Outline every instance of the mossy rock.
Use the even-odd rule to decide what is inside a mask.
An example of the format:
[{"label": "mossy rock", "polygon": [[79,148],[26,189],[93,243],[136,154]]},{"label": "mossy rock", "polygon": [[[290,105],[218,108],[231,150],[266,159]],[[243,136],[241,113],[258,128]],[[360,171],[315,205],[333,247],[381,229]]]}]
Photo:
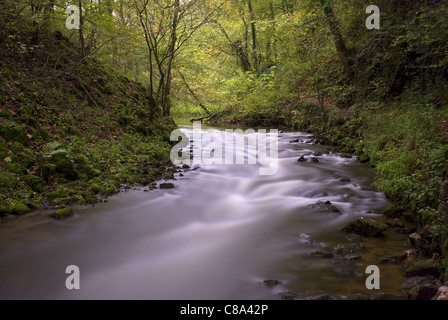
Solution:
[{"label": "mossy rock", "polygon": [[42,192],[45,184],[44,180],[37,176],[33,175],[26,175],[23,179],[32,190],[36,192]]},{"label": "mossy rock", "polygon": [[118,193],[118,190],[116,188],[112,187],[102,187],[100,191],[101,196],[106,197],[108,197],[117,193]]},{"label": "mossy rock", "polygon": [[19,201],[11,199],[7,199],[4,203],[0,204],[0,213],[3,214],[22,214],[26,213],[30,211],[30,208],[26,206],[26,205]]},{"label": "mossy rock", "polygon": [[1,136],[0,138],[0,161],[4,161],[3,160],[7,155],[7,150],[8,152],[7,146],[5,141]]},{"label": "mossy rock", "polygon": [[385,224],[373,219],[361,217],[355,221],[346,225],[342,230],[348,233],[353,233],[361,236],[368,237],[373,237],[378,236],[384,231],[388,229],[388,226]]},{"label": "mossy rock", "polygon": [[74,215],[74,210],[71,208],[63,208],[65,209],[60,209],[55,212],[56,213],[51,214],[51,217],[55,219],[60,220],[66,219]]},{"label": "mossy rock", "polygon": [[27,134],[27,130],[23,125],[19,125],[14,122],[10,121],[6,121],[2,123],[0,123],[0,136],[1,136],[7,141],[15,141],[20,143],[23,145],[27,145],[28,143]]},{"label": "mossy rock", "polygon": [[413,264],[407,269],[405,273],[406,277],[414,277],[429,276],[427,275],[433,276],[438,279],[444,270],[442,263],[438,261],[431,259],[426,259],[417,262]]},{"label": "mossy rock", "polygon": [[395,218],[401,216],[405,210],[405,207],[397,204],[395,203],[390,203],[384,210],[384,215],[386,215],[388,217]]},{"label": "mossy rock", "polygon": [[89,196],[84,196],[85,199],[87,204],[95,204],[99,202],[100,200],[94,195],[87,195]]},{"label": "mossy rock", "polygon": [[26,174],[28,170],[23,166],[19,164],[15,163],[7,163],[4,167],[8,172],[13,173],[20,176]]},{"label": "mossy rock", "polygon": [[102,186],[100,184],[96,183],[92,183],[89,188],[92,192],[96,194],[100,193]]},{"label": "mossy rock", "polygon": [[15,186],[17,184],[17,180],[15,178],[11,173],[7,172],[0,172],[0,188],[11,188]]},{"label": "mossy rock", "polygon": [[164,180],[173,180],[174,178],[174,177],[173,173],[169,172],[167,172],[164,177]]},{"label": "mossy rock", "polygon": [[69,196],[68,192],[60,190],[54,190],[56,191],[47,192],[45,195],[46,198],[50,200],[58,198],[65,198],[69,197]]},{"label": "mossy rock", "polygon": [[72,162],[68,157],[66,153],[61,152],[54,155],[50,158],[50,163],[54,166],[53,168],[54,172],[61,175],[65,178],[70,181],[73,181],[78,179],[79,175]]}]

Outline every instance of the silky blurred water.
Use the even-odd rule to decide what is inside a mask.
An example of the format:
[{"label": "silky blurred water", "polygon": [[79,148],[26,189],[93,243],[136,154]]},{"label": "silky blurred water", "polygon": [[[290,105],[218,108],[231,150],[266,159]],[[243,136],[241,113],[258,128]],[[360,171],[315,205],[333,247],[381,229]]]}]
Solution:
[{"label": "silky blurred water", "polygon": [[[340,273],[341,268],[363,273],[367,265],[376,263],[377,255],[400,249],[403,242],[392,235],[369,241],[370,251],[359,261],[342,267],[331,260],[312,257],[308,254],[315,250],[329,250],[337,244],[347,242],[339,228],[360,216],[377,216],[388,203],[384,195],[371,187],[374,172],[354,158],[341,158],[326,146],[312,144],[312,136],[302,133],[279,133],[279,159],[277,174],[270,176],[260,176],[259,165],[208,165],[194,166],[181,177],[175,173],[174,189],[145,192],[141,189],[123,192],[94,207],[76,207],[75,217],[62,221],[54,221],[48,217],[49,211],[37,211],[0,225],[0,299],[271,299],[280,299],[280,293],[286,291],[315,293],[320,290],[334,294],[369,293],[362,277]],[[397,266],[383,266],[382,271],[382,291],[399,294],[400,272]],[[81,290],[67,290],[65,268],[69,265],[76,265],[80,268]],[[331,202],[343,213],[339,215],[309,206],[321,200]],[[309,155],[314,152],[321,152],[318,163],[296,161],[302,155]],[[320,249],[303,241],[302,233],[324,246]],[[270,288],[261,283],[266,279],[275,279],[281,281],[280,285]],[[339,181],[340,177],[350,177],[350,184]],[[183,131],[188,134],[192,128],[184,126]]]}]

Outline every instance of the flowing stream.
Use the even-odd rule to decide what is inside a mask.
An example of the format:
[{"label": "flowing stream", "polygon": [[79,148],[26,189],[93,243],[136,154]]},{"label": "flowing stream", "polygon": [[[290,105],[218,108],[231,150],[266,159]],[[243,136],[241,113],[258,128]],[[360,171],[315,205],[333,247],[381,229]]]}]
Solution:
[{"label": "flowing stream", "polygon": [[[357,261],[346,263],[310,256],[316,250],[329,251],[340,243],[347,243],[346,234],[340,231],[341,227],[361,216],[377,217],[388,203],[384,195],[371,187],[374,172],[355,158],[345,158],[335,153],[327,146],[313,144],[312,136],[304,133],[285,132],[279,134],[279,160],[277,173],[270,176],[259,175],[259,165],[203,165],[181,170],[183,175],[175,174],[174,189],[143,192],[143,188],[128,190],[110,198],[104,203],[94,206],[75,207],[76,216],[59,222],[48,217],[51,210],[42,210],[18,217],[0,225],[0,299],[277,299],[281,299],[282,292],[295,292],[297,296],[324,293],[343,295],[358,293],[370,294],[365,285],[365,269],[370,264],[377,264],[379,256],[402,251],[406,247],[404,239],[391,231],[381,238],[363,239],[367,249]],[[399,294],[403,279],[398,265],[381,265],[381,292]],[[71,264],[80,268],[81,290],[67,290],[65,270]],[[320,201],[329,201],[340,210],[340,214],[309,206]],[[320,162],[297,162],[300,156],[310,157],[314,152]],[[263,280],[277,280],[281,283],[271,287],[264,284]],[[341,182],[340,177],[349,177],[351,182]],[[182,130],[188,134],[192,128],[185,126]]]}]

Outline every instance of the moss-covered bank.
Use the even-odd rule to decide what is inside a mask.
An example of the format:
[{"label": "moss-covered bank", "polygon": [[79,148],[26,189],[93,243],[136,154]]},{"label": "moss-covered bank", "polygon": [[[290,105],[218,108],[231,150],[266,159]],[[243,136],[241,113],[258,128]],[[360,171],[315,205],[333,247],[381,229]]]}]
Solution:
[{"label": "moss-covered bank", "polygon": [[41,205],[60,206],[71,204],[97,203],[102,198],[116,193],[122,184],[134,185],[138,184],[145,185],[164,176],[166,166],[170,164],[169,159],[170,144],[169,134],[175,125],[171,119],[162,117],[160,111],[152,107],[143,85],[128,80],[103,67],[101,63],[91,58],[82,59],[73,45],[59,34],[43,35],[38,45],[31,42],[32,34],[14,34],[16,42],[0,47],[0,215],[24,213]]}]

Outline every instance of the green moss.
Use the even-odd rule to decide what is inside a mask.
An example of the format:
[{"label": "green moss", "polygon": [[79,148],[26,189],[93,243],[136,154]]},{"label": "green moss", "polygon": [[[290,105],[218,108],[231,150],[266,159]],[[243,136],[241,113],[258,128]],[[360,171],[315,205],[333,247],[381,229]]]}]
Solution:
[{"label": "green moss", "polygon": [[66,154],[61,152],[56,154],[51,157],[50,162],[50,163],[54,165],[53,169],[55,173],[59,174],[65,178],[70,181],[77,180],[79,176],[79,175],[72,162],[68,157]]},{"label": "green moss", "polygon": [[1,137],[0,138],[0,161],[4,161],[3,160],[7,155],[7,150],[8,152],[5,140]]},{"label": "green moss", "polygon": [[28,142],[27,135],[27,131],[24,125],[15,123],[15,122],[10,121],[6,121],[1,123],[0,124],[0,135],[7,141],[15,141],[20,143],[27,146]]},{"label": "green moss", "polygon": [[45,183],[40,177],[33,175],[26,175],[23,179],[27,184],[33,191],[41,193],[43,190]]},{"label": "green moss", "polygon": [[372,237],[380,235],[384,231],[389,227],[387,225],[376,220],[368,218],[360,218],[355,221],[345,226],[342,230],[348,233],[352,233],[363,236],[368,237]]},{"label": "green moss", "polygon": [[55,213],[51,214],[51,217],[58,220],[66,219],[74,215],[74,210],[71,208],[66,208],[58,210]]},{"label": "green moss", "polygon": [[21,202],[16,200],[11,199],[7,199],[4,203],[0,204],[0,213],[3,214],[22,214],[26,213],[30,211],[30,208],[29,208]]},{"label": "green moss", "polygon": [[47,192],[45,195],[45,197],[50,200],[51,200],[59,198],[68,198],[69,196],[69,195],[66,191],[58,190],[54,190],[56,191]]},{"label": "green moss", "polygon": [[10,188],[14,187],[17,183],[17,182],[14,176],[11,174],[7,172],[0,172],[0,188]]},{"label": "green moss", "polygon": [[8,163],[5,165],[5,169],[10,172],[20,176],[27,173],[27,168],[26,168],[20,164],[16,163]]},{"label": "green moss", "polygon": [[101,196],[106,197],[108,197],[117,193],[118,193],[118,189],[114,187],[102,187],[100,191]]},{"label": "green moss", "polygon": [[404,212],[406,208],[403,206],[399,205],[395,203],[391,203],[384,209],[384,213],[387,217],[394,218],[398,217]]},{"label": "green moss", "polygon": [[94,183],[92,184],[91,184],[89,188],[93,193],[97,194],[101,191],[101,187],[102,188],[100,184]]}]

